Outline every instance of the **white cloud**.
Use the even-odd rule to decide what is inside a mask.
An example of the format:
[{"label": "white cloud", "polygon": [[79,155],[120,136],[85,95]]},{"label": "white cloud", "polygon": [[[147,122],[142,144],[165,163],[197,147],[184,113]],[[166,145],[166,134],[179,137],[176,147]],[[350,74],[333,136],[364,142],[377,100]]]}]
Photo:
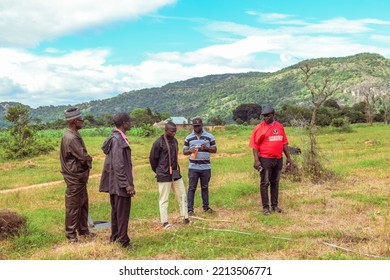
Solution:
[{"label": "white cloud", "polygon": [[0,5],[0,45],[4,46],[21,47],[33,47],[43,40],[52,39],[64,35],[79,31],[92,26],[98,26],[111,21],[137,18],[143,14],[150,13],[164,6],[175,3],[177,0],[111,0],[108,2],[104,0],[30,0],[26,1],[20,0],[1,0]]},{"label": "white cloud", "polygon": [[302,31],[310,33],[331,33],[333,34],[360,33],[369,31],[370,29],[367,24],[364,20],[348,20],[344,18],[336,18],[334,19],[328,20],[315,24],[308,24]]},{"label": "white cloud", "polygon": [[262,13],[254,11],[248,11],[247,14],[252,15],[257,17],[259,22],[263,22],[271,24],[275,24],[280,25],[280,24],[289,25],[306,25],[306,22],[302,20],[294,18],[297,16],[293,15],[284,14],[276,13]]},{"label": "white cloud", "polygon": [[[70,52],[64,50],[47,48],[41,56],[16,47],[33,46],[41,41],[115,20],[135,17],[174,2],[170,0],[151,1],[139,0],[128,1],[112,0],[109,5],[104,1],[78,0],[79,5],[72,1],[30,1],[0,0],[0,45],[12,44],[13,48],[0,48],[0,101],[18,101],[32,106],[72,104],[111,97],[127,91],[158,86],[171,82],[213,74],[233,73],[253,71],[275,71],[304,59],[323,57],[333,57],[351,55],[362,52],[374,52],[390,57],[389,39],[387,35],[372,32],[370,25],[388,25],[388,22],[371,19],[350,20],[343,18],[338,18],[312,23],[302,21],[298,22],[293,16],[277,14],[263,15],[263,21],[284,23],[271,29],[260,26],[251,26],[229,22],[202,21],[204,25],[203,33],[209,35],[217,44],[185,52],[170,52],[150,53],[146,60],[136,65],[107,65],[107,57],[112,53],[106,49],[87,49]],[[354,35],[370,34],[364,42],[358,43]],[[370,39],[382,42],[382,49],[374,44],[370,45]],[[12,14],[12,9],[21,8],[20,13]]]},{"label": "white cloud", "polygon": [[6,101],[10,99],[34,106],[45,104],[57,104],[66,100],[73,99],[74,101],[81,100],[85,101],[91,99],[91,97],[100,98],[109,97],[113,90],[120,90],[116,87],[112,88],[112,81],[118,74],[109,66],[103,66],[106,56],[109,52],[102,50],[85,50],[81,52],[75,52],[56,57],[46,56],[37,56],[24,51],[7,49],[0,49],[0,56],[5,58],[0,63],[1,74],[0,79],[0,92],[6,92],[7,96],[0,97]]},{"label": "white cloud", "polygon": [[390,44],[390,36],[386,35],[374,35],[370,36],[371,39],[376,41],[378,42]]},{"label": "white cloud", "polygon": [[198,62],[185,65],[171,59],[166,59],[163,55],[152,58],[137,65],[121,65],[117,66],[105,65],[106,56],[110,53],[106,50],[87,50],[65,54],[58,56],[37,56],[25,51],[6,49],[0,49],[0,57],[8,58],[0,62],[0,93],[0,102],[12,100],[35,107],[45,105],[73,104],[115,96],[123,92],[137,89],[154,87],[163,85],[167,83],[210,74],[219,74],[245,71],[249,69],[233,67],[216,63]]}]

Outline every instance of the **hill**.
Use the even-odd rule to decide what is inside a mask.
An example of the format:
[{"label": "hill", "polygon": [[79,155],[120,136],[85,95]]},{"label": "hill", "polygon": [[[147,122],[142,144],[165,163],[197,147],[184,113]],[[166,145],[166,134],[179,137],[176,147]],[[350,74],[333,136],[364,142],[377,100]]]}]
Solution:
[{"label": "hill", "polygon": [[[151,88],[126,92],[108,99],[92,101],[76,105],[86,114],[97,116],[104,114],[111,114],[121,110],[131,111],[135,108],[143,108],[148,107],[155,111],[167,112],[172,116],[179,116],[192,117],[200,115],[206,118],[212,116],[219,115],[228,122],[232,122],[232,111],[239,105],[245,103],[254,103],[272,106],[277,108],[285,104],[309,105],[309,93],[305,88],[301,80],[302,76],[300,66],[304,63],[308,63],[318,75],[313,79],[319,79],[328,75],[333,81],[342,83],[343,89],[336,97],[340,104],[353,104],[360,101],[360,97],[356,94],[354,89],[366,79],[371,77],[383,80],[390,80],[390,60],[378,54],[364,53],[356,55],[338,58],[324,58],[307,60],[273,73],[252,72],[248,73],[213,75],[170,83],[161,87]],[[63,112],[67,106],[42,106],[30,111],[33,118],[40,119],[44,122],[63,118]],[[7,104],[3,102],[0,107],[0,117],[2,120],[2,109]]]}]

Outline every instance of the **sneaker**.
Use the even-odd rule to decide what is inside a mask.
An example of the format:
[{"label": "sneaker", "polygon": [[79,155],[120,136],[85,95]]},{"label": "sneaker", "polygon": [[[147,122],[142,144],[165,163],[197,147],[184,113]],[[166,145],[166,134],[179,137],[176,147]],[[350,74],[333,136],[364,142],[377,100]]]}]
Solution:
[{"label": "sneaker", "polygon": [[190,210],[188,212],[189,217],[190,216],[195,216],[195,215],[194,211]]},{"label": "sneaker", "polygon": [[212,214],[216,212],[212,209],[210,208],[209,208],[207,209],[205,209],[204,212],[207,213]]},{"label": "sneaker", "polygon": [[273,207],[272,208],[272,209],[274,212],[281,213],[283,212],[283,210],[277,206]]},{"label": "sneaker", "polygon": [[266,209],[263,209],[263,214],[266,216],[270,215],[271,213],[269,209],[268,208],[264,208]]}]

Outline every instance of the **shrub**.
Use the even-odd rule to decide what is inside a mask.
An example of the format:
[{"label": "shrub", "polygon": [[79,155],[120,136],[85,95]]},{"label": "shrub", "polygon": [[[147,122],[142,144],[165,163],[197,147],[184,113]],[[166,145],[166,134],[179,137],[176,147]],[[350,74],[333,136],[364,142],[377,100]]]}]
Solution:
[{"label": "shrub", "polygon": [[34,156],[47,153],[55,148],[50,144],[45,141],[36,140],[34,136],[35,132],[32,126],[29,125],[30,117],[27,106],[17,105],[8,108],[4,118],[10,122],[11,124],[8,129],[9,135],[1,140],[0,144],[3,149],[3,157],[7,159],[14,159]]},{"label": "shrub", "polygon": [[332,126],[338,128],[338,131],[341,132],[352,132],[352,129],[348,118],[336,118],[332,120],[331,125]]},{"label": "shrub", "polygon": [[44,139],[39,139],[35,140],[33,137],[28,140],[22,142],[15,138],[11,137],[6,137],[1,139],[0,138],[1,143],[2,151],[1,157],[8,159],[17,159],[36,156],[39,155],[46,154],[51,151],[54,150],[54,146],[49,143]]},{"label": "shrub", "polygon": [[25,230],[26,223],[26,219],[23,217],[14,212],[13,212],[6,210],[1,210],[0,213],[0,239],[2,239],[19,234],[24,228]]},{"label": "shrub", "polygon": [[140,127],[136,127],[132,128],[129,132],[129,134],[133,136],[144,137],[154,136],[156,133],[156,132],[152,125],[143,125]]}]

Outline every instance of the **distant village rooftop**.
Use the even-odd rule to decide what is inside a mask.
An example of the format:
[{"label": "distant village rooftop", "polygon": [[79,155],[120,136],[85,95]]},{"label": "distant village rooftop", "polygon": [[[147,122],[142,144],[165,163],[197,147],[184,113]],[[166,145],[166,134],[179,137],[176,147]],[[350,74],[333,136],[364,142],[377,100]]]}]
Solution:
[{"label": "distant village rooftop", "polygon": [[163,128],[167,122],[172,121],[175,125],[176,123],[177,128],[182,128],[186,127],[191,123],[184,117],[171,117],[167,119],[158,123],[153,124],[153,127],[158,128]]},{"label": "distant village rooftop", "polygon": [[170,121],[171,121],[177,125],[180,124],[189,124],[189,121],[184,117],[172,117],[170,118],[169,118],[165,120],[164,119],[164,123],[166,123]]}]

